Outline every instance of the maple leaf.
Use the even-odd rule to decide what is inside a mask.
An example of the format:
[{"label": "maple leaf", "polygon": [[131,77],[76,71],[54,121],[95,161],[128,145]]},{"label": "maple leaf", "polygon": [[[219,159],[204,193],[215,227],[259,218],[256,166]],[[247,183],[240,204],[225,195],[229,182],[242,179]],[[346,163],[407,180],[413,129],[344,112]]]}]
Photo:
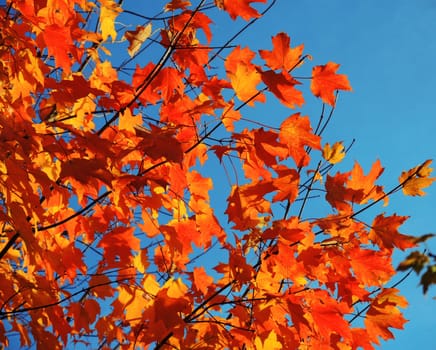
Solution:
[{"label": "maple leaf", "polygon": [[259,50],[260,56],[265,60],[266,64],[270,69],[274,70],[281,69],[285,71],[289,71],[297,66],[300,60],[303,51],[304,45],[300,45],[294,48],[290,48],[290,37],[285,33],[279,33],[273,37],[272,36],[273,50],[271,51],[263,50]]},{"label": "maple leaf", "polygon": [[323,102],[330,104],[333,107],[335,103],[335,99],[334,92],[336,90],[344,90],[351,91],[352,89],[346,76],[347,75],[337,74],[336,73],[340,65],[329,61],[326,65],[317,66],[313,68],[311,86],[310,86],[312,93],[316,96],[321,98]]},{"label": "maple leaf", "polygon": [[152,32],[152,26],[151,22],[144,26],[137,26],[135,31],[126,31],[124,35],[125,39],[129,40],[128,54],[129,52],[130,57],[133,57],[139,50],[141,46],[150,36]]},{"label": "maple leaf", "polygon": [[320,137],[312,133],[309,117],[301,117],[299,112],[287,118],[281,125],[279,137],[280,141],[288,147],[289,153],[292,157],[297,165],[298,166],[306,166],[309,162],[310,158],[305,149],[306,146],[320,150],[321,148],[320,141]]},{"label": "maple leaf", "polygon": [[342,303],[330,298],[325,294],[323,299],[315,299],[310,306],[310,311],[317,329],[321,336],[325,339],[330,338],[331,334],[335,333],[347,338],[351,335],[348,322],[342,316],[350,311],[348,306],[343,301]]},{"label": "maple leaf", "polygon": [[297,80],[293,79],[287,72],[276,73],[271,70],[267,70],[269,71],[261,72],[262,81],[266,84],[271,92],[279,99],[281,103],[290,108],[295,108],[295,105],[301,106],[304,102],[303,93],[295,88],[295,85],[300,84]]},{"label": "maple leaf", "polygon": [[373,300],[367,313],[364,322],[370,339],[377,344],[380,344],[378,337],[380,337],[385,340],[394,338],[393,334],[388,328],[393,328],[402,329],[406,321],[398,308],[399,307],[407,307],[407,302],[405,298],[398,295],[398,290],[394,288],[387,288],[377,295],[375,299]]},{"label": "maple leaf", "polygon": [[98,244],[98,247],[104,248],[106,260],[110,263],[116,263],[123,264],[123,262],[130,261],[131,253],[132,250],[136,251],[139,250],[139,239],[134,236],[134,227],[116,227],[111,231],[104,234],[102,238]]},{"label": "maple leaf", "polygon": [[142,120],[142,116],[140,115],[133,116],[130,109],[125,109],[123,113],[120,114],[119,121],[119,129],[122,130],[126,130],[131,132],[135,132],[136,128],[142,125],[143,121]]},{"label": "maple leaf", "polygon": [[398,181],[402,184],[403,194],[411,196],[421,196],[426,193],[421,189],[428,187],[436,180],[436,178],[430,178],[429,176],[433,169],[429,167],[432,161],[433,160],[427,160],[419,166],[413,168],[407,171],[403,171]]},{"label": "maple leaf", "polygon": [[205,267],[199,266],[201,267],[195,267],[192,274],[193,282],[196,289],[205,295],[208,291],[208,287],[212,285],[213,281],[213,278],[207,274],[204,268]]},{"label": "maple leaf", "polygon": [[256,348],[256,350],[277,350],[282,349],[282,345],[277,339],[277,335],[274,331],[270,331],[272,332],[269,332],[267,337],[262,341],[261,337],[257,336],[256,337],[254,341],[254,344]]},{"label": "maple leaf", "polygon": [[231,84],[238,98],[244,102],[248,102],[248,105],[253,106],[255,101],[265,102],[265,96],[257,90],[256,86],[261,82],[261,76],[254,65],[250,61],[255,57],[255,53],[248,48],[241,49],[239,46],[233,50],[227,58],[225,62],[225,66],[228,77],[229,76]]},{"label": "maple leaf", "polygon": [[391,258],[384,253],[370,250],[368,249],[355,249],[350,250],[350,263],[358,280],[368,286],[380,286],[389,281],[389,280],[394,273],[393,267],[391,265]]},{"label": "maple leaf", "polygon": [[98,178],[107,185],[111,186],[111,182],[113,175],[105,168],[107,167],[106,162],[102,159],[90,159],[74,158],[66,161],[61,166],[60,178],[64,178],[69,177],[73,178],[83,184],[87,184],[91,180]]},{"label": "maple leaf", "polygon": [[329,163],[334,164],[338,163],[343,159],[345,155],[344,148],[342,142],[337,142],[331,146],[327,142],[324,147],[322,152],[323,154],[323,158],[329,162]]},{"label": "maple leaf", "polygon": [[[380,177],[384,170],[379,160],[375,161],[372,166],[372,167],[368,175],[364,175],[363,169],[358,162],[355,162],[354,166],[350,174],[350,179],[346,183],[349,189],[353,190],[350,200],[356,203],[363,204],[367,203],[370,200],[378,200],[384,196],[383,187],[375,185],[375,181]],[[386,205],[389,197],[384,197],[385,203]]]},{"label": "maple leaf", "polygon": [[223,4],[224,10],[228,12],[230,16],[233,20],[239,16],[245,20],[248,20],[252,18],[256,18],[260,16],[257,10],[249,5],[254,2],[266,3],[268,0],[223,0]]},{"label": "maple leaf", "polygon": [[409,217],[393,215],[386,217],[382,214],[377,216],[371,226],[371,230],[369,233],[369,237],[372,241],[378,245],[383,248],[392,249],[396,247],[402,250],[413,247],[415,246],[414,237],[402,234],[398,232],[398,227],[404,223]]},{"label": "maple leaf", "polygon": [[112,0],[100,0],[100,24],[102,36],[103,40],[107,40],[110,35],[113,41],[116,39],[117,33],[115,29],[115,20],[118,15],[121,11],[121,8]]},{"label": "maple leaf", "polygon": [[72,65],[72,61],[69,55],[69,53],[73,54],[77,59],[77,56],[71,35],[71,27],[62,27],[56,24],[52,24],[47,26],[46,26],[42,34],[45,44],[48,49],[49,54],[53,55],[56,61],[56,64],[63,68],[68,74]]},{"label": "maple leaf", "polygon": [[179,141],[174,136],[174,131],[170,130],[163,130],[153,125],[150,125],[150,130],[143,128],[136,127],[135,129],[136,135],[143,138],[137,148],[141,149],[154,160],[160,159],[162,157],[166,158],[169,161],[180,163],[183,159],[184,154]]},{"label": "maple leaf", "polygon": [[166,4],[164,8],[164,9],[166,12],[180,9],[181,10],[185,10],[186,8],[187,7],[191,5],[190,1],[182,0],[172,0]]},{"label": "maple leaf", "polygon": [[430,260],[428,256],[418,251],[414,251],[407,256],[405,260],[404,260],[398,265],[397,270],[400,271],[405,271],[411,268],[418,274],[419,274],[424,267],[424,266],[430,262]]}]

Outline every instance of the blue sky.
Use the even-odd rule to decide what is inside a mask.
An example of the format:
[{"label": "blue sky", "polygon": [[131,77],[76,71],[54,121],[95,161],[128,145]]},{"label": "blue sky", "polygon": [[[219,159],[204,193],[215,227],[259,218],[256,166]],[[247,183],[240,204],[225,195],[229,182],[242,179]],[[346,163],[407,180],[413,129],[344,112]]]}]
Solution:
[{"label": "blue sky", "polygon": [[[340,72],[348,75],[354,92],[341,94],[333,120],[326,135],[327,140],[343,140],[348,143],[355,137],[356,142],[343,165],[345,169],[357,159],[366,169],[378,158],[386,169],[380,181],[388,188],[397,184],[400,173],[430,158],[436,158],[436,115],[435,111],[436,41],[433,30],[436,17],[436,2],[432,0],[400,1],[348,1],[342,0],[280,1],[274,7],[242,40],[251,46],[270,47],[270,37],[280,31],[287,32],[291,38],[291,45],[304,44],[306,53],[313,55],[313,63],[320,64],[333,61],[341,64]],[[410,306],[405,311],[406,318],[410,320],[403,331],[395,332],[396,340],[383,343],[382,349],[436,348],[436,341],[433,333],[436,325],[434,314],[436,304],[434,288],[425,297],[417,286],[418,278],[412,276],[398,287],[409,300]],[[400,193],[393,196],[386,212],[412,216],[402,227],[402,232],[418,235],[436,231],[435,213],[436,203],[436,186],[432,186],[425,197],[405,197]],[[435,252],[436,244],[433,240],[429,245]]]}]

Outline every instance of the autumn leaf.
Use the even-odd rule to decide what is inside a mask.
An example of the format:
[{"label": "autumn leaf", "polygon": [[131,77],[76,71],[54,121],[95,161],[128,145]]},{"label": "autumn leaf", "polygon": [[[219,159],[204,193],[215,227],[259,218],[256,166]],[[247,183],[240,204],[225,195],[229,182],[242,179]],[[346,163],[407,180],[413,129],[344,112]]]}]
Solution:
[{"label": "autumn leaf", "polygon": [[96,179],[100,179],[104,183],[110,186],[113,175],[106,169],[107,166],[104,160],[100,159],[88,159],[75,158],[65,161],[61,166],[60,178],[65,178],[70,177],[86,185],[91,180]]},{"label": "autumn leaf", "polygon": [[436,179],[436,178],[429,177],[433,169],[429,167],[432,161],[433,160],[427,160],[419,166],[413,168],[407,171],[402,172],[399,181],[402,186],[403,194],[411,196],[422,196],[426,194],[422,189],[427,187],[431,185]]},{"label": "autumn leaf", "polygon": [[344,147],[342,143],[343,142],[337,142],[332,146],[331,147],[329,143],[326,143],[324,147],[322,152],[323,154],[323,158],[332,164],[336,164],[340,162],[344,157],[345,156]]},{"label": "autumn leaf", "polygon": [[239,16],[246,20],[259,17],[260,15],[257,10],[249,5],[254,2],[266,3],[267,0],[223,0],[223,6],[233,20]]},{"label": "autumn leaf", "polygon": [[213,281],[213,278],[207,274],[204,268],[205,267],[199,266],[201,267],[195,267],[193,271],[193,282],[195,286],[196,289],[205,295],[208,291],[208,287],[212,285]]},{"label": "autumn leaf", "polygon": [[334,91],[339,90],[343,90],[350,91],[352,90],[348,80],[346,76],[341,74],[336,73],[340,65],[330,62],[325,65],[319,66],[314,67],[312,73],[312,81],[310,86],[312,93],[316,96],[321,98],[323,102],[327,103],[334,107],[335,104],[335,98]]},{"label": "autumn leaf", "polygon": [[407,256],[405,260],[404,260],[398,265],[397,270],[400,271],[404,271],[412,268],[418,275],[424,267],[424,266],[430,262],[430,260],[428,256],[418,251],[414,251]]},{"label": "autumn leaf", "polygon": [[255,53],[247,48],[241,49],[238,45],[226,59],[225,64],[226,71],[236,95],[241,101],[246,102],[251,106],[253,106],[255,101],[264,102],[265,98],[263,94],[258,91],[256,87],[261,81],[261,75],[255,68],[251,61],[255,56]]},{"label": "autumn leaf", "polygon": [[369,238],[375,243],[383,248],[392,249],[396,247],[402,250],[413,247],[415,246],[414,237],[405,235],[398,232],[398,227],[402,225],[408,218],[408,217],[394,215],[386,217],[382,214],[377,216],[371,226],[371,230],[369,234]]},{"label": "autumn leaf", "polygon": [[402,329],[407,321],[403,317],[398,307],[407,307],[407,302],[405,298],[398,295],[398,290],[393,288],[389,288],[383,290],[372,302],[364,320],[369,335],[372,341],[377,344],[380,344],[378,337],[380,337],[384,340],[392,339],[395,335],[388,329],[391,328]]},{"label": "autumn leaf", "polygon": [[266,84],[270,91],[279,99],[281,103],[290,108],[295,108],[296,105],[301,106],[304,102],[303,93],[295,88],[295,85],[300,84],[297,80],[293,79],[287,72],[277,73],[271,70],[268,71],[261,72],[262,81]]},{"label": "autumn leaf", "polygon": [[126,130],[130,132],[135,132],[136,128],[141,126],[143,122],[142,120],[142,116],[140,115],[133,116],[130,109],[126,109],[123,113],[120,114],[119,121],[119,129],[122,130]]},{"label": "autumn leaf", "polygon": [[272,70],[282,69],[282,70],[287,72],[296,67],[300,60],[303,51],[304,45],[300,45],[294,48],[290,48],[290,40],[289,36],[285,33],[279,33],[272,38],[273,47],[272,51],[263,50],[259,50],[260,55],[265,61],[267,66]]},{"label": "autumn leaf", "polygon": [[71,28],[67,27],[61,27],[55,23],[50,25],[46,26],[42,34],[45,42],[45,44],[48,49],[49,54],[53,55],[55,59],[57,64],[64,69],[67,73],[70,72],[70,68],[73,63],[69,55],[70,52],[74,55],[72,56],[77,58],[71,35]]},{"label": "autumn leaf", "polygon": [[187,7],[191,5],[190,1],[182,0],[171,0],[165,5],[164,9],[166,12],[170,11],[179,10],[177,9],[185,10],[186,8]]},{"label": "autumn leaf", "polygon": [[277,334],[273,331],[269,332],[268,336],[262,342],[262,339],[258,336],[256,336],[254,343],[256,350],[275,350],[282,349],[282,345],[277,339]]},{"label": "autumn leaf", "polygon": [[309,119],[310,118],[300,116],[300,113],[296,113],[287,118],[281,125],[279,138],[281,142],[287,146],[290,154],[298,166],[303,166],[307,165],[310,159],[306,151],[305,146],[317,149],[321,149],[320,141],[320,137],[314,134],[313,134]]},{"label": "autumn leaf", "polygon": [[388,282],[391,277],[395,272],[390,265],[390,258],[387,257],[385,253],[364,249],[354,249],[350,251],[350,263],[357,278],[366,285],[382,286],[384,283]]},{"label": "autumn leaf", "polygon": [[366,176],[361,166],[358,162],[355,162],[354,166],[350,174],[350,179],[346,182],[347,186],[350,190],[350,200],[356,203],[364,204],[371,200],[378,200],[383,198],[386,206],[388,202],[388,198],[386,197],[382,186],[375,185],[375,182],[382,174],[384,170],[379,159],[373,163],[370,171]]},{"label": "autumn leaf", "polygon": [[152,32],[152,26],[151,22],[144,26],[137,26],[136,30],[132,31],[126,31],[124,35],[125,39],[129,40],[128,54],[129,52],[130,57],[133,57],[139,50],[141,46],[150,36]]},{"label": "autumn leaf", "polygon": [[145,153],[153,159],[156,160],[162,157],[173,162],[180,163],[183,158],[183,151],[180,143],[174,136],[174,132],[171,130],[163,130],[155,126],[151,125],[151,130],[136,127],[135,129],[136,135],[142,138],[142,140],[139,146]]},{"label": "autumn leaf", "polygon": [[121,11],[121,8],[112,0],[100,0],[100,22],[101,32],[103,40],[107,40],[110,35],[113,42],[116,38],[117,32],[115,29],[115,20],[118,15]]}]

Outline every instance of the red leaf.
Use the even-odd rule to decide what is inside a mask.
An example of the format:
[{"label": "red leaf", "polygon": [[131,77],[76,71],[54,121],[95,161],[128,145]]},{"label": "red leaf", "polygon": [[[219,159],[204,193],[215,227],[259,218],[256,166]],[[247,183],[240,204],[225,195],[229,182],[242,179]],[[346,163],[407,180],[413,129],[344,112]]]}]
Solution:
[{"label": "red leaf", "polygon": [[55,57],[56,65],[64,69],[68,74],[72,65],[72,60],[69,55],[70,54],[77,58],[77,54],[71,35],[71,28],[66,26],[60,26],[56,24],[52,24],[45,27],[42,33],[42,35],[49,53]]},{"label": "red leaf", "polygon": [[137,147],[141,149],[150,157],[154,160],[160,159],[162,157],[169,161],[180,163],[183,159],[184,154],[180,143],[174,136],[174,131],[161,129],[153,125],[150,125],[151,131],[144,128],[135,128],[136,135],[143,139]]},{"label": "red leaf", "polygon": [[295,108],[295,105],[302,106],[304,102],[303,93],[295,88],[295,84],[301,84],[296,80],[291,77],[287,72],[277,73],[271,70],[268,71],[261,72],[261,76],[263,81],[268,87],[271,92],[279,99],[281,103],[290,108]]}]

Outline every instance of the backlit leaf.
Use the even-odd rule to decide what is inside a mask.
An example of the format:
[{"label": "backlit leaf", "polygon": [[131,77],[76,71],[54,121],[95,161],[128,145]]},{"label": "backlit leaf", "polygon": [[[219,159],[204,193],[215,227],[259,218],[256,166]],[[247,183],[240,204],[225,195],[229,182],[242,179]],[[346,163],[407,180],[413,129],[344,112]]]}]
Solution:
[{"label": "backlit leaf", "polygon": [[432,161],[428,160],[422,164],[407,171],[402,172],[399,181],[402,185],[403,192],[405,195],[416,196],[421,196],[426,194],[422,189],[427,187],[431,185],[436,179],[433,177],[429,177],[433,169],[429,167]]},{"label": "backlit leaf", "polygon": [[311,90],[314,95],[321,98],[323,102],[330,104],[333,107],[335,103],[335,99],[334,92],[337,90],[341,90],[350,91],[352,90],[348,80],[345,75],[336,73],[340,65],[330,62],[325,65],[313,67],[312,75]]}]

